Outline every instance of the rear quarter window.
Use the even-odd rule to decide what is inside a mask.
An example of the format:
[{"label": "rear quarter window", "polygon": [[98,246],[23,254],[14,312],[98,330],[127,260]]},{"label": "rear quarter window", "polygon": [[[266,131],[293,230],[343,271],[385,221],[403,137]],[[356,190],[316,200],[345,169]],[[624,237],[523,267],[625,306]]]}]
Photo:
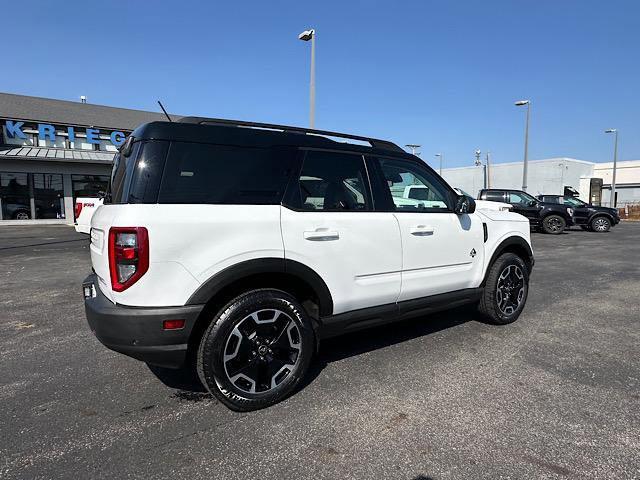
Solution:
[{"label": "rear quarter window", "polygon": [[107,198],[109,203],[119,204],[126,203],[156,203],[160,183],[169,142],[154,140],[152,141],[135,141],[128,155],[116,154],[114,160]]},{"label": "rear quarter window", "polygon": [[287,184],[293,170],[294,157],[289,150],[277,148],[259,148],[179,142],[173,142],[170,147],[158,199],[158,203],[199,204],[280,204]]}]

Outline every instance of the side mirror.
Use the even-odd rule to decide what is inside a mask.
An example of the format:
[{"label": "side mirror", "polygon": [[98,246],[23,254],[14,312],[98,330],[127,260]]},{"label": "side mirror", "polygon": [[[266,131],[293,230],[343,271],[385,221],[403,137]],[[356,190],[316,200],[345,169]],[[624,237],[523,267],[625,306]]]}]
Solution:
[{"label": "side mirror", "polygon": [[537,205],[538,202],[535,200],[530,200],[529,202],[529,206],[533,206]]},{"label": "side mirror", "polygon": [[475,212],[476,206],[474,199],[465,195],[458,195],[456,199],[455,212],[457,215],[468,214]]}]

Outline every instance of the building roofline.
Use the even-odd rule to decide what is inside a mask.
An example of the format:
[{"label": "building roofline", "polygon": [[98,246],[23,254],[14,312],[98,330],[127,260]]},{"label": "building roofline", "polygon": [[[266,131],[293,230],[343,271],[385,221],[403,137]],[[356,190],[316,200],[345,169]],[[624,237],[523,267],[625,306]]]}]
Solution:
[{"label": "building roofline", "polygon": [[[550,157],[552,158],[543,159],[529,160],[528,163],[540,163],[556,161],[569,161],[582,164],[589,165],[595,165],[596,162],[581,160],[569,157]],[[514,162],[507,162],[491,163],[490,166],[492,167],[497,166],[522,164],[524,161],[518,161]],[[470,165],[468,166],[444,168],[442,170],[458,170],[472,168],[478,168],[474,165]]]},{"label": "building roofline", "polygon": [[[75,101],[0,92],[0,119],[45,123],[48,122],[56,125],[90,127],[116,130],[133,131],[139,124],[151,121],[165,119],[165,115],[161,112],[116,107],[107,105],[88,103],[83,103]],[[172,118],[178,119],[183,115],[171,114]],[[31,118],[28,114],[29,110],[36,111]]]}]

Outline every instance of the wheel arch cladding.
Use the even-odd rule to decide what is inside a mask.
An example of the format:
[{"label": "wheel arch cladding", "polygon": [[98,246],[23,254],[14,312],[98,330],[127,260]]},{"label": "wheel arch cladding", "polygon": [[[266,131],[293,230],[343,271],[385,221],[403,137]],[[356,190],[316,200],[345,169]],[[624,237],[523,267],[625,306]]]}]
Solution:
[{"label": "wheel arch cladding", "polygon": [[333,302],[329,289],[321,277],[315,271],[303,264],[295,261],[281,258],[263,258],[250,260],[228,267],[215,275],[201,285],[187,301],[187,305],[198,304],[206,304],[197,321],[190,336],[189,349],[198,341],[212,317],[225,305],[234,298],[246,291],[255,289],[266,288],[283,290],[296,298],[302,304],[316,328],[319,317],[333,314]]},{"label": "wheel arch cladding", "polygon": [[499,256],[505,253],[514,253],[523,259],[529,273],[530,274],[535,263],[531,247],[525,239],[519,236],[511,236],[502,241],[495,249],[488,264],[488,265],[483,282],[483,286],[486,281],[486,277],[490,269],[490,268]]}]

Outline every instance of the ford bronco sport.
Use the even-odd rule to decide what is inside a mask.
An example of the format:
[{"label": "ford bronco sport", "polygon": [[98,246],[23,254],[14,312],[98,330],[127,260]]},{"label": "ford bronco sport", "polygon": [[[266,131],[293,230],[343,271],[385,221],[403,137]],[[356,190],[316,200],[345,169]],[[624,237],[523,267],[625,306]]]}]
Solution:
[{"label": "ford bronco sport", "polygon": [[[92,217],[90,253],[94,272],[83,283],[87,321],[97,337],[106,347],[151,364],[169,367],[194,365],[205,388],[234,410],[251,410],[271,405],[291,393],[302,379],[322,338],[469,303],[476,304],[482,318],[499,325],[516,321],[525,304],[533,261],[528,220],[515,213],[489,210],[475,213],[474,199],[458,194],[424,162],[389,141],[291,127],[190,117],[177,122],[153,122],[138,127],[128,138],[115,159],[107,197]],[[426,198],[409,199],[403,194],[411,184],[429,188]]]}]

